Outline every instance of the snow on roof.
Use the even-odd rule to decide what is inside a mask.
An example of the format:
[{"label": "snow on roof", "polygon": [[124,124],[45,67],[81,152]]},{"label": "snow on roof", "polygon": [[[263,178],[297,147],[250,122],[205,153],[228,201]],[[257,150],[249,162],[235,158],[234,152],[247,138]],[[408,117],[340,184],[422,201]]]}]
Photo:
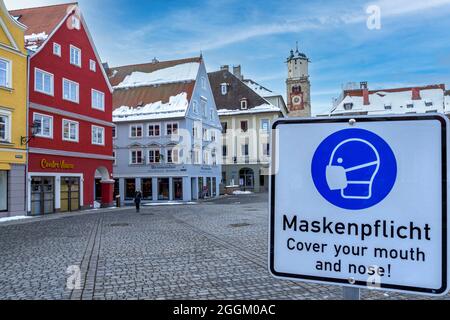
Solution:
[{"label": "snow on roof", "polygon": [[218,110],[219,117],[220,116],[232,115],[245,114],[263,113],[272,112],[281,112],[280,108],[270,104],[262,104],[264,105],[256,106],[256,107],[245,110],[236,110],[222,109]]},{"label": "snow on roof", "polygon": [[426,89],[420,90],[421,100],[412,100],[412,89],[397,92],[389,92],[379,91],[369,94],[369,105],[364,105],[364,98],[361,96],[357,96],[347,95],[330,114],[342,114],[360,112],[372,114],[392,114],[415,113],[438,112],[444,112],[444,90],[440,89]]},{"label": "snow on roof", "polygon": [[116,88],[114,89],[139,87],[146,86],[162,84],[182,82],[195,80],[198,74],[200,64],[196,62],[191,62],[189,63],[181,64],[147,73],[136,71],[125,77],[123,81],[113,88]]},{"label": "snow on roof", "polygon": [[36,51],[40,45],[41,44],[50,36],[44,32],[42,32],[37,34],[34,33],[30,35],[25,35],[24,39],[25,37],[26,48],[32,51]]},{"label": "snow on roof", "polygon": [[269,97],[277,95],[277,94],[255,82],[254,81],[249,79],[246,79],[242,81],[255,92],[259,95],[263,97]]},{"label": "snow on roof", "polygon": [[140,121],[162,119],[184,117],[186,113],[189,103],[187,97],[187,93],[184,92],[170,98],[168,103],[159,102],[151,103],[141,107],[134,108],[126,106],[123,106],[113,111],[113,122],[119,122]]}]

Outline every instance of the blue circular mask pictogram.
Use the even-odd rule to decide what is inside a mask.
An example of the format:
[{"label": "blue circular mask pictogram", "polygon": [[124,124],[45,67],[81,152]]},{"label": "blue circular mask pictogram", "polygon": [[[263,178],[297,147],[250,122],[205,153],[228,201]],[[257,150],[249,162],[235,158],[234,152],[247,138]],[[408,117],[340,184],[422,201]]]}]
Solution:
[{"label": "blue circular mask pictogram", "polygon": [[346,129],[337,132],[328,137],[320,144],[315,153],[312,162],[312,177],[315,185],[320,194],[330,203],[340,208],[350,210],[362,210],[375,206],[386,198],[393,189],[397,176],[397,162],[391,147],[380,137],[376,134],[367,130],[359,129]]}]

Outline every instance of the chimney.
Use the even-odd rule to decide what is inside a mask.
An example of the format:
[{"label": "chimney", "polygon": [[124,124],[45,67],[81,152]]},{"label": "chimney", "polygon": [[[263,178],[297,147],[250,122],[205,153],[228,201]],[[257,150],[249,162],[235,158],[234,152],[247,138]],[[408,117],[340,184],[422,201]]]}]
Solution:
[{"label": "chimney", "polygon": [[234,77],[235,75],[238,79],[243,80],[243,76],[241,72],[241,65],[237,65],[239,66],[233,66],[233,71]]},{"label": "chimney", "polygon": [[229,71],[229,65],[222,65],[220,69],[222,71]]},{"label": "chimney", "polygon": [[412,100],[421,100],[420,89],[418,88],[413,88],[412,91]]},{"label": "chimney", "polygon": [[368,88],[364,88],[362,89],[363,97],[363,105],[370,105],[369,96],[369,92]]},{"label": "chimney", "polygon": [[103,62],[105,63],[102,63],[103,68],[106,70],[110,69],[109,68],[109,64],[107,62]]}]

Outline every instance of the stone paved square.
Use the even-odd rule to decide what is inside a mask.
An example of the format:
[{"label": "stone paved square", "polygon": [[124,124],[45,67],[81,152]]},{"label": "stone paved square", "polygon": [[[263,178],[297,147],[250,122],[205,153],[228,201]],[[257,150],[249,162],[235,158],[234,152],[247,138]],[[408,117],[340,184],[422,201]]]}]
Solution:
[{"label": "stone paved square", "polygon": [[[268,209],[267,194],[232,196],[193,205],[145,207],[138,215],[133,208],[94,211],[65,215],[61,214],[0,225],[0,269],[0,299],[72,299],[76,300],[141,299],[186,299],[190,300],[207,299],[266,299],[285,300],[342,299],[342,290],[338,287],[277,280],[269,274],[267,265]],[[362,299],[425,299],[419,296],[365,290],[362,294]],[[69,278],[74,274],[70,266],[80,269],[81,289],[72,290],[66,286]]]}]

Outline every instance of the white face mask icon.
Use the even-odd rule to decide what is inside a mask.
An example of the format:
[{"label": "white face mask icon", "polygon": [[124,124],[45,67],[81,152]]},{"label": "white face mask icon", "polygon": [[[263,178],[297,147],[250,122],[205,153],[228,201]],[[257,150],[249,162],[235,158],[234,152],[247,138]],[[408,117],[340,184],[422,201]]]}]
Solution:
[{"label": "white face mask icon", "polygon": [[[360,199],[367,200],[372,197],[373,182],[378,173],[380,166],[380,157],[378,152],[372,144],[362,139],[348,139],[336,146],[332,153],[329,164],[326,169],[326,178],[328,186],[332,191],[341,190],[341,196],[345,199]],[[350,162],[352,153],[358,152],[359,158],[366,159],[361,163],[354,163]]]}]

